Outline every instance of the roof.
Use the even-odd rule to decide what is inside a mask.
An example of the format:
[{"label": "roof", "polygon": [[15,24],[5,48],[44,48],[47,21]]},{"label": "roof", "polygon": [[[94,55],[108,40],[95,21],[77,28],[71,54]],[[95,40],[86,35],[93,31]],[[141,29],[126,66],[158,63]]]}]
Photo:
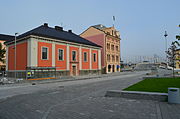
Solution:
[{"label": "roof", "polygon": [[[50,27],[49,28],[47,24],[43,24],[45,25],[42,25],[25,33],[21,35],[17,36],[17,39],[23,38],[29,36],[29,35],[33,35],[43,37],[51,38],[55,39],[60,40],[71,42],[83,44],[88,45],[99,47],[102,47],[98,45],[81,37],[80,36],[73,33],[72,32],[71,30],[67,31],[65,31],[61,28],[63,27],[56,26],[57,28],[57,29]],[[7,43],[13,41],[14,41],[14,39],[12,40],[5,42]]]},{"label": "roof", "polygon": [[106,28],[107,28],[107,27],[101,24],[97,24],[99,25],[95,25],[91,27],[95,27],[97,29],[102,30]]},{"label": "roof", "polygon": [[[121,40],[120,37],[119,31],[116,31],[116,30],[113,25],[113,27],[107,27],[101,24],[97,24],[99,25],[90,26],[92,27],[99,30],[100,31],[104,32],[105,34],[110,35],[114,37],[116,37]],[[108,31],[105,30],[112,29],[113,28],[115,30],[116,34],[115,36],[115,34],[113,35]]]},{"label": "roof", "polygon": [[5,41],[11,40],[15,37],[14,36],[2,34],[0,34],[0,40]]}]

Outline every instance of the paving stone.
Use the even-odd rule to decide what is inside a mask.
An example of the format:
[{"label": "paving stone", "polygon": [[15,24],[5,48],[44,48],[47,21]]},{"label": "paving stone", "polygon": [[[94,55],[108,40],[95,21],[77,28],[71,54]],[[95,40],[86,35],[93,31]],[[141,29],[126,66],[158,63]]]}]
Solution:
[{"label": "paving stone", "polygon": [[[139,77],[142,77],[142,75],[132,75],[125,76],[117,76],[107,77],[114,80],[95,81],[91,82],[92,81],[84,81],[82,80],[78,82],[69,82],[68,85],[62,85],[65,87],[61,88],[62,84],[58,83],[58,84],[38,85],[29,87],[31,91],[33,87],[34,88],[38,88],[39,85],[42,90],[38,90],[30,93],[18,95],[2,100],[0,100],[0,119],[61,119],[159,119],[158,112],[161,112],[163,119],[179,119],[180,115],[180,105],[173,105],[166,102],[160,102],[148,100],[143,100],[120,98],[104,97],[107,90],[115,90],[124,88],[130,85],[139,81]],[[23,88],[25,91],[27,89]],[[11,91],[10,89],[6,91]]]}]

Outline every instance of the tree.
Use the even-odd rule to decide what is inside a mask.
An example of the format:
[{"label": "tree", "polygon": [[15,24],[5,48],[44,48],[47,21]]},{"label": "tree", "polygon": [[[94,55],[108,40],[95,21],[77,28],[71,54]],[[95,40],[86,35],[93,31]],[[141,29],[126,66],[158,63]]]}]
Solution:
[{"label": "tree", "polygon": [[177,53],[178,48],[180,45],[178,41],[174,41],[174,43],[173,41],[171,45],[169,49],[168,47],[168,51],[166,51],[167,55],[168,60],[169,59],[168,65],[172,67],[173,67],[173,78],[174,76],[175,60],[176,62],[177,58],[175,58],[179,55],[180,55],[178,51]]},{"label": "tree", "polygon": [[0,62],[5,63],[5,59],[3,58],[5,58],[5,54],[6,52],[5,47],[4,49],[1,43],[0,44]]},{"label": "tree", "polygon": [[[176,35],[176,39],[179,40],[180,40],[180,35]],[[180,27],[180,23],[179,26],[177,27]]]}]

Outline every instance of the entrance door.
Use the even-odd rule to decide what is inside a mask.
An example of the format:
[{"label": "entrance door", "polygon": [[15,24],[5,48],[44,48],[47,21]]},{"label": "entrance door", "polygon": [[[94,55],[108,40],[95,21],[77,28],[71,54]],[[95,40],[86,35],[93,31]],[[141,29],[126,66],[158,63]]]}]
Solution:
[{"label": "entrance door", "polygon": [[113,64],[112,71],[113,72],[115,72],[115,66]]},{"label": "entrance door", "polygon": [[72,66],[72,75],[75,76],[76,76],[76,66]]}]

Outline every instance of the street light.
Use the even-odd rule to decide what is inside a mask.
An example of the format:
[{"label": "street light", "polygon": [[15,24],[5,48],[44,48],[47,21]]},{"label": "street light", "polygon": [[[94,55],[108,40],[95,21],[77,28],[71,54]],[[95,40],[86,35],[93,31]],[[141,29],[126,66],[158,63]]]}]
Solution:
[{"label": "street light", "polygon": [[19,33],[15,33],[15,47],[14,45],[15,49],[15,61],[14,66],[15,76],[15,80],[16,78],[16,38],[18,34]]},{"label": "street light", "polygon": [[166,53],[166,65],[168,66],[167,57],[167,55],[166,51],[167,53],[167,38],[166,38],[168,35],[166,30],[164,35],[165,39],[165,46],[166,44],[165,48],[166,47],[165,51],[166,49],[165,53]]}]

